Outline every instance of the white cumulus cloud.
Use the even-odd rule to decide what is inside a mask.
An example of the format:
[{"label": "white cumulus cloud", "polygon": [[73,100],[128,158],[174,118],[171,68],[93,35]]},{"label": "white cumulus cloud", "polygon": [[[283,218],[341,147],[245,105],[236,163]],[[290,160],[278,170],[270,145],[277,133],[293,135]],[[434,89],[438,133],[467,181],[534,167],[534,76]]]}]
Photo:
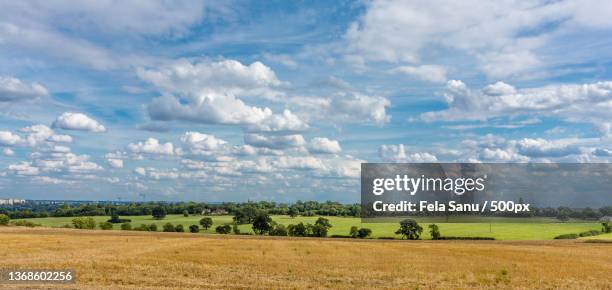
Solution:
[{"label": "white cumulus cloud", "polygon": [[598,131],[605,135],[608,131],[605,125],[612,117],[612,81],[606,81],[583,84],[550,85],[541,87],[518,89],[508,84],[501,82],[486,86],[481,90],[473,90],[469,88],[462,81],[452,80],[447,83],[448,92],[444,95],[449,109],[423,113],[420,118],[426,121],[457,121],[476,120],[485,121],[495,118],[520,116],[540,118],[544,116],[555,117],[570,122],[592,123]]},{"label": "white cumulus cloud", "polygon": [[148,138],[147,140],[128,144],[128,148],[131,152],[136,153],[152,154],[163,155],[174,155],[174,145],[170,142],[164,143],[160,143],[158,139],[152,138]]},{"label": "white cumulus cloud", "polygon": [[95,132],[105,132],[106,128],[101,124],[97,121],[84,114],[80,113],[70,112],[65,112],[58,117],[53,123],[52,127],[57,128],[68,130],[75,130]]},{"label": "white cumulus cloud", "polygon": [[322,153],[339,154],[342,150],[340,144],[337,140],[333,140],[326,138],[321,137],[317,137],[310,140],[308,148],[310,152],[317,153]]},{"label": "white cumulus cloud", "polygon": [[423,152],[407,153],[403,144],[397,145],[381,145],[379,148],[379,155],[382,160],[389,162],[419,163],[436,162],[438,161],[435,155],[427,152]]},{"label": "white cumulus cloud", "polygon": [[15,145],[21,143],[22,140],[20,136],[9,131],[0,131],[0,145],[10,146]]},{"label": "white cumulus cloud", "polygon": [[269,136],[257,134],[245,134],[244,139],[245,143],[252,146],[257,147],[264,147],[272,149],[284,149],[298,147],[303,147],[306,143],[302,135],[297,134],[291,135],[284,135],[280,136],[272,135]]},{"label": "white cumulus cloud", "polygon": [[5,102],[15,102],[35,99],[43,97],[48,96],[49,93],[45,87],[37,83],[33,83],[29,84],[23,82],[17,78],[4,76],[0,76],[0,103]]},{"label": "white cumulus cloud", "polygon": [[124,164],[123,160],[121,159],[107,159],[107,162],[110,167],[115,168],[123,168]]}]

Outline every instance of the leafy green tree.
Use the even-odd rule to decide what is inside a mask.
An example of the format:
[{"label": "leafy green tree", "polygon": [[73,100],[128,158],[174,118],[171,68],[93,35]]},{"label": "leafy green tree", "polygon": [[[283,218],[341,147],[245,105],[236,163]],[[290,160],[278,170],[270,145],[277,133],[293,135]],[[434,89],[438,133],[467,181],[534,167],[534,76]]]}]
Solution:
[{"label": "leafy green tree", "polygon": [[287,236],[288,234],[288,232],[287,227],[281,224],[275,224],[272,229],[269,233],[270,236]]},{"label": "leafy green tree", "polygon": [[254,206],[249,204],[249,205],[243,207],[235,211],[233,219],[235,223],[242,224],[246,224],[253,223],[254,218],[258,215],[258,210]]},{"label": "leafy green tree", "polygon": [[288,232],[289,236],[304,237],[308,235],[308,231],[306,226],[301,222],[298,224],[294,225],[292,224],[287,227]]},{"label": "leafy green tree", "polygon": [[189,231],[192,233],[198,233],[199,231],[199,226],[194,224],[189,226]]},{"label": "leafy green tree", "polygon": [[118,214],[117,213],[116,208],[111,208],[111,219],[107,221],[111,223],[120,223],[120,219]]},{"label": "leafy green tree", "polygon": [[307,226],[309,236],[318,237],[326,237],[328,233],[328,227],[327,227],[322,224],[317,224],[313,225],[309,224]]},{"label": "leafy green tree", "polygon": [[328,219],[326,218],[320,217],[316,220],[315,225],[317,225],[322,226],[328,229],[332,227],[332,226]]},{"label": "leafy green tree", "polygon": [[612,223],[610,222],[603,222],[602,225],[602,232],[605,233],[612,233]]},{"label": "leafy green tree", "polygon": [[165,218],[167,214],[166,209],[162,206],[155,206],[157,207],[153,208],[152,213],[153,218],[158,219],[163,219]]},{"label": "leafy green tree", "polygon": [[112,230],[113,226],[113,224],[109,222],[100,222],[99,224],[99,228],[103,230]]},{"label": "leafy green tree", "polygon": [[222,234],[229,234],[231,231],[231,226],[227,224],[225,225],[221,225],[216,227],[215,230],[217,233]]},{"label": "leafy green tree", "polygon": [[255,233],[259,235],[263,235],[267,233],[271,230],[272,226],[272,218],[266,213],[262,211],[257,214],[254,219],[253,222],[252,228]]},{"label": "leafy green tree", "polygon": [[185,217],[189,217],[189,212],[186,210],[183,211],[183,216]]},{"label": "leafy green tree", "polygon": [[372,230],[368,228],[360,228],[357,232],[357,237],[363,239],[368,237],[372,234]]},{"label": "leafy green tree", "polygon": [[173,224],[168,222],[169,223],[164,224],[162,229],[164,233],[165,232],[175,232],[175,228]]},{"label": "leafy green tree", "polygon": [[207,230],[213,225],[213,221],[212,218],[208,217],[203,217],[205,218],[200,219],[199,224],[205,229],[203,230]]},{"label": "leafy green tree", "polygon": [[181,224],[177,224],[179,225],[176,225],[174,230],[176,231],[174,232],[185,232],[184,226]]},{"label": "leafy green tree", "polygon": [[131,230],[132,228],[131,223],[127,222],[128,223],[122,223],[121,226],[121,230]]},{"label": "leafy green tree", "polygon": [[158,229],[157,225],[154,223],[150,224],[148,227],[148,231],[156,232]]},{"label": "leafy green tree", "polygon": [[0,214],[0,225],[1,225],[5,226],[9,224],[10,219],[8,215],[4,214]]},{"label": "leafy green tree", "polygon": [[235,223],[233,223],[232,226],[232,230],[233,234],[239,235],[241,232],[237,224]]},{"label": "leafy green tree", "polygon": [[288,213],[291,218],[294,218],[298,216],[299,214],[299,210],[295,207],[291,206]]},{"label": "leafy green tree", "polygon": [[406,238],[410,240],[418,240],[420,237],[421,232],[422,234],[423,229],[415,220],[411,219],[405,219],[400,222],[400,228],[394,233],[401,235],[402,239]]},{"label": "leafy green tree", "polygon": [[326,237],[328,233],[329,230],[332,226],[328,219],[321,217],[319,217],[316,221],[314,225],[310,224],[306,225],[307,230],[307,234],[308,236],[319,237]]},{"label": "leafy green tree", "polygon": [[431,224],[429,225],[430,233],[432,240],[438,240],[441,236],[441,232],[440,234],[439,227],[435,224]]},{"label": "leafy green tree", "polygon": [[358,230],[359,230],[357,226],[352,226],[350,230],[349,234],[352,238],[356,238],[358,234]]}]

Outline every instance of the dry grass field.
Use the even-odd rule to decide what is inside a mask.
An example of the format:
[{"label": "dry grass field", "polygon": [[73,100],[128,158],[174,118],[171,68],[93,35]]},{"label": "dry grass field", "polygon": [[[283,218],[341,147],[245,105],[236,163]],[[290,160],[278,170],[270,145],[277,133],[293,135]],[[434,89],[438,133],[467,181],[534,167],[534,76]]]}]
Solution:
[{"label": "dry grass field", "polygon": [[[612,244],[571,241],[402,241],[257,237],[113,231],[96,231],[40,228],[0,227],[0,260],[4,269],[51,268],[76,270],[77,284],[63,286],[67,288],[90,289],[201,289],[205,288],[226,289],[254,288],[259,289],[316,289],[320,288],[341,289],[347,288],[430,289],[612,289]],[[0,285],[3,290],[17,285]]]}]

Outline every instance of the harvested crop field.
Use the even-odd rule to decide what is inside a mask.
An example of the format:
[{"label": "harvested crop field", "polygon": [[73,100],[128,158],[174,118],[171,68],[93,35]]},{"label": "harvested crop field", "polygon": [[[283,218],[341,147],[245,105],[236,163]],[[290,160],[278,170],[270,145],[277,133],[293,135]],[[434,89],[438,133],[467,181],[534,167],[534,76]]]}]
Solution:
[{"label": "harvested crop field", "polygon": [[[158,289],[247,288],[272,289],[343,288],[381,288],[398,289],[465,288],[488,289],[511,288],[534,289],[612,289],[612,243],[586,243],[580,240],[564,241],[400,241],[306,238],[280,238],[227,235],[197,235],[189,234],[9,227],[0,227],[0,258],[3,269],[76,269],[77,284],[62,286],[66,288]],[[24,286],[7,284],[3,288]],[[38,286],[47,289],[49,284]]]}]

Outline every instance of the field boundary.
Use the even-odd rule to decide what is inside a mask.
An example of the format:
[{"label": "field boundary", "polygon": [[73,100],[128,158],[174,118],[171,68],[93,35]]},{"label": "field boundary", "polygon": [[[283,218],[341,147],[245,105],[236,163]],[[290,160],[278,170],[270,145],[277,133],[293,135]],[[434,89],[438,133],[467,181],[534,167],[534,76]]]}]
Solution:
[{"label": "field boundary", "polygon": [[[465,243],[474,244],[534,245],[548,245],[552,246],[557,245],[580,244],[587,243],[585,239],[559,240],[407,240],[397,239],[393,240],[383,239],[366,239],[318,237],[301,237],[279,236],[251,235],[236,235],[230,234],[226,235],[202,233],[198,234],[167,232],[128,231],[116,230],[91,230],[60,228],[43,227],[35,227],[9,226],[5,227],[0,227],[0,234],[8,234],[12,233],[17,234],[50,235],[59,235],[63,233],[87,236],[102,236],[109,235],[129,237],[149,237],[154,236],[158,237],[184,239],[224,239],[273,240],[296,241],[355,242],[374,243],[392,243],[447,244],[461,244]],[[604,245],[607,243],[588,243],[593,245],[597,244]]]}]

